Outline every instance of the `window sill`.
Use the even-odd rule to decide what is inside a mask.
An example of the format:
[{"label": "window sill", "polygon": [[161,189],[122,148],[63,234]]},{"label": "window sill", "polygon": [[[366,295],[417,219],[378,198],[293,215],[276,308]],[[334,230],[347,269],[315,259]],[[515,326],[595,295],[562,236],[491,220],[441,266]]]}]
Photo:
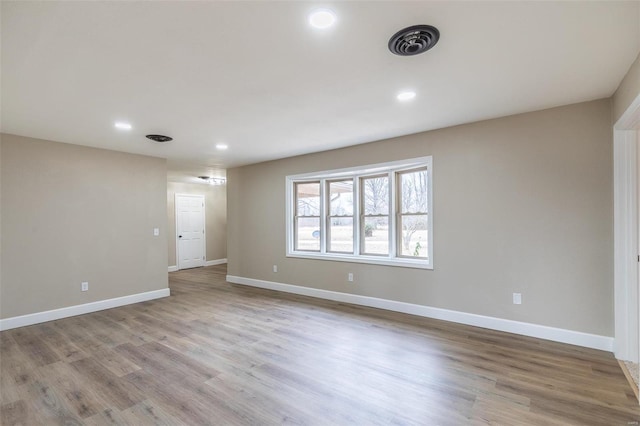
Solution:
[{"label": "window sill", "polygon": [[306,252],[288,252],[286,257],[318,260],[335,261],[355,263],[361,263],[388,266],[420,269],[433,270],[433,266],[425,260],[419,260],[404,258],[393,258],[395,259],[373,256],[366,256],[362,255],[356,256],[332,254],[322,254]]}]

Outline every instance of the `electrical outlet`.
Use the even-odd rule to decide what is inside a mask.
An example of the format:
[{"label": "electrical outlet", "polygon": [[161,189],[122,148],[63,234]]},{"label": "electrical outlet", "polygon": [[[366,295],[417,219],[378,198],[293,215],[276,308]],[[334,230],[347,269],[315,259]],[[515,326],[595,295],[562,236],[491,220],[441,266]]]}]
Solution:
[{"label": "electrical outlet", "polygon": [[160,235],[160,231],[159,228],[154,228],[153,230],[153,234],[154,236],[158,236]]},{"label": "electrical outlet", "polygon": [[518,304],[516,305],[522,304],[522,297],[521,293],[513,293],[513,304]]},{"label": "electrical outlet", "polygon": [[354,280],[354,278],[353,273],[348,273],[348,280],[349,282],[353,282]]},{"label": "electrical outlet", "polygon": [[87,282],[82,282],[81,285],[81,291],[88,291],[88,287],[89,283]]},{"label": "electrical outlet", "polygon": [[273,265],[273,272],[276,273],[278,272],[278,267],[277,265]]}]

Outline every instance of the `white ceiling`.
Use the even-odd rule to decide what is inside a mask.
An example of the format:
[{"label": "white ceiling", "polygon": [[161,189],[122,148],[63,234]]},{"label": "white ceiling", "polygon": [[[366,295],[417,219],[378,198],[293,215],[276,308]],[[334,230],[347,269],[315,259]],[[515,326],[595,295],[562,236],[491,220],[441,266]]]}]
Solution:
[{"label": "white ceiling", "polygon": [[[220,174],[229,167],[346,146],[463,123],[611,96],[640,50],[640,1],[566,2],[299,2],[51,2],[2,1],[1,130],[7,133],[168,158],[171,180],[202,174]],[[416,24],[431,24],[441,30],[440,42],[431,50],[415,57],[397,57],[387,50],[388,39],[399,29]],[[322,6],[335,10],[339,22],[323,32],[307,25],[308,12]],[[394,98],[403,88],[417,91],[415,100],[402,104]],[[171,143],[156,144],[143,137],[150,132],[173,136]],[[133,124],[131,132],[119,131],[112,126],[117,119]],[[228,151],[216,151],[215,143],[228,143]]]}]

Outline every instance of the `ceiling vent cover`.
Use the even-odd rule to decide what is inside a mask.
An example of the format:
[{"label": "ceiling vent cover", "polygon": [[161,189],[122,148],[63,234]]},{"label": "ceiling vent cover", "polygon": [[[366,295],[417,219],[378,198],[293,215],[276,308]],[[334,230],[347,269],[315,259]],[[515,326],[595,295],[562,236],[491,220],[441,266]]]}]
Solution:
[{"label": "ceiling vent cover", "polygon": [[148,138],[156,142],[168,142],[174,139],[168,136],[154,134],[150,134],[145,136]]},{"label": "ceiling vent cover", "polygon": [[440,34],[437,28],[429,25],[416,25],[405,28],[399,31],[391,37],[388,44],[389,50],[393,53],[400,56],[413,56],[425,52],[433,47],[438,42]]}]

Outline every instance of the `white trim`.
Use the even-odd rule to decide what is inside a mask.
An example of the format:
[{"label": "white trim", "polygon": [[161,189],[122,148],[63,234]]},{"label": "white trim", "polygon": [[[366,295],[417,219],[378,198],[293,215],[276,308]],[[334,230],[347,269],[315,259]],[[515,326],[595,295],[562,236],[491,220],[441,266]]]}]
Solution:
[{"label": "white trim", "polygon": [[202,199],[202,212],[203,234],[202,247],[203,257],[201,266],[205,266],[206,254],[206,213],[205,209],[206,203],[206,199],[204,194],[194,194],[174,193],[174,204],[175,212],[174,210],[175,222],[175,234],[176,256],[176,270],[180,270],[179,251],[179,239],[178,232],[179,234],[178,223],[178,204],[177,199],[179,196],[192,197],[197,197]]},{"label": "white trim", "polygon": [[357,255],[333,253],[319,253],[298,251],[298,252],[287,253],[285,257],[293,258],[312,259],[316,260],[335,261],[357,263],[362,263],[378,265],[402,267],[433,270],[433,266],[426,264],[424,260],[419,260],[401,257],[395,258],[384,257],[382,256],[378,257],[370,255]]},{"label": "white trim", "polygon": [[225,280],[232,283],[274,290],[324,299],[404,313],[479,327],[580,346],[612,352],[613,344],[613,338],[604,336],[516,321],[414,304],[372,297],[280,283],[228,275]]},{"label": "white trim", "polygon": [[225,258],[221,258],[223,259],[210,260],[206,261],[204,266],[212,266],[216,265],[225,264],[227,263],[227,259]]},{"label": "white trim", "polygon": [[614,130],[614,306],[615,340],[614,351],[616,358],[624,360],[637,362],[638,356],[638,301],[637,240],[638,220],[637,197],[636,132],[628,130]]},{"label": "white trim", "polygon": [[14,317],[4,319],[0,319],[0,331],[31,325],[73,316],[81,315],[89,313],[122,306],[170,296],[170,289],[167,288],[158,290],[141,293],[109,299],[78,305],[41,312]]},{"label": "white trim", "polygon": [[[205,261],[204,266],[212,266],[216,265],[225,264],[227,263],[227,258],[223,258],[221,259],[209,260]],[[179,270],[177,266],[173,265],[168,267],[168,272],[175,272]]]},{"label": "white trim", "polygon": [[409,169],[416,167],[424,166],[427,162],[431,161],[432,156],[426,156],[409,159],[393,161],[369,165],[356,166],[352,167],[322,171],[318,171],[287,176],[287,178],[298,180],[316,180],[320,177],[332,180],[348,176],[380,174],[385,173],[392,169],[403,168]]},{"label": "white trim", "polygon": [[627,130],[636,129],[640,128],[640,93],[629,106],[627,109],[614,125],[614,130]]},{"label": "white trim", "polygon": [[638,262],[638,217],[639,213],[638,202],[638,172],[637,152],[640,147],[637,146],[637,139],[640,128],[640,95],[638,95],[613,127],[614,147],[614,324],[614,353],[617,359],[638,362],[639,357],[640,331],[640,300]]}]

